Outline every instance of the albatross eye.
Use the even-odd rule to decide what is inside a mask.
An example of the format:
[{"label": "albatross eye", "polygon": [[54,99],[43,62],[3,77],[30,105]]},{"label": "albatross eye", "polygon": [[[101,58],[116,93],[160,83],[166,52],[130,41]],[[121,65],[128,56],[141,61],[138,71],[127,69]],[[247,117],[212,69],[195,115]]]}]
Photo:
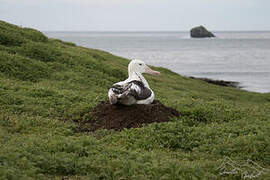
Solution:
[{"label": "albatross eye", "polygon": [[139,63],[140,66],[142,66],[142,63]]}]

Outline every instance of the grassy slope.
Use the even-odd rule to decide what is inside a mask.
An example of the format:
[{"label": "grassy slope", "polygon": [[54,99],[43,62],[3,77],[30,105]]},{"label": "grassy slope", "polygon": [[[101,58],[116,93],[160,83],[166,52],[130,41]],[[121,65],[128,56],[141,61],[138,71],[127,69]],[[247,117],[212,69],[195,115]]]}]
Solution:
[{"label": "grassy slope", "polygon": [[[168,123],[152,124],[139,129],[133,129],[116,132],[103,130],[90,134],[78,132],[77,126],[74,122],[82,117],[94,107],[99,101],[107,98],[107,90],[115,82],[125,79],[127,67],[129,61],[102,51],[80,47],[73,44],[47,38],[41,33],[35,30],[19,27],[0,21],[0,179],[11,178],[17,179],[44,178],[52,177],[57,179],[66,176],[76,179],[100,178],[111,179],[125,178],[130,179],[144,179],[161,177],[165,179],[190,178],[220,178],[217,168],[226,156],[239,162],[243,162],[250,159],[269,169],[270,165],[270,94],[253,93],[231,88],[226,88],[183,77],[163,68],[154,68],[162,72],[162,77],[146,77],[156,94],[157,98],[167,105],[175,108],[181,112],[183,116]],[[266,172],[261,178],[270,177]],[[238,179],[241,175],[237,174],[234,178]]]}]

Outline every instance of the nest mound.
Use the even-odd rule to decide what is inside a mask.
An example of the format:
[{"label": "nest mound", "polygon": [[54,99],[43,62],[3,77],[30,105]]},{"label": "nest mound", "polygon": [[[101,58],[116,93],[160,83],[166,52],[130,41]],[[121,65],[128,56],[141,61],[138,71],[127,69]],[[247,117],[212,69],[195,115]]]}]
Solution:
[{"label": "nest mound", "polygon": [[116,105],[112,105],[107,101],[102,101],[95,107],[91,113],[84,115],[80,121],[80,126],[82,131],[93,131],[101,129],[108,129],[108,130],[112,129],[120,131],[125,128],[129,129],[130,128],[137,128],[142,127],[143,124],[147,124],[155,122],[159,123],[162,122],[167,122],[173,117],[179,117],[180,115],[178,111],[170,107],[167,107],[159,102],[160,101],[156,100],[151,104],[147,105],[138,105],[138,104],[130,106]]}]

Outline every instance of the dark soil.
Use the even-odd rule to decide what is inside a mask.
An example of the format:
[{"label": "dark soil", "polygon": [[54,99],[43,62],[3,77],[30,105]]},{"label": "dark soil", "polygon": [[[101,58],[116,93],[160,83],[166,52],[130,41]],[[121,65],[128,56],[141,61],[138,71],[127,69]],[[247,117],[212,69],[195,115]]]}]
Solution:
[{"label": "dark soil", "polygon": [[130,128],[137,128],[142,127],[143,124],[147,124],[157,122],[157,123],[170,121],[170,118],[175,117],[179,117],[180,115],[178,111],[172,108],[167,107],[162,104],[156,99],[152,104],[146,105],[134,105],[130,106],[116,105],[112,105],[107,101],[103,101],[98,104],[93,110],[93,111],[88,114],[84,115],[79,122],[80,124],[81,131],[93,131],[101,129],[109,129],[107,130],[113,129],[119,131],[125,128],[129,129]]}]

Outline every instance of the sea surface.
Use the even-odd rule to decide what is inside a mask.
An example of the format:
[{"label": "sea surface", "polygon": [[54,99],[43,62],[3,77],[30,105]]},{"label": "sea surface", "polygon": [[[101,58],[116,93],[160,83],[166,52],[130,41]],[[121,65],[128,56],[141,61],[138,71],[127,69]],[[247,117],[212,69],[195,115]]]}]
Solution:
[{"label": "sea surface", "polygon": [[189,76],[210,78],[218,80],[237,81],[245,90],[264,93],[270,92],[270,31],[260,32],[214,32],[217,38],[195,39],[189,37],[189,32],[61,32],[44,32],[47,36],[73,42],[78,45],[108,51],[116,55],[127,58],[135,58],[140,59],[151,65],[165,67],[170,69],[182,75]]}]

